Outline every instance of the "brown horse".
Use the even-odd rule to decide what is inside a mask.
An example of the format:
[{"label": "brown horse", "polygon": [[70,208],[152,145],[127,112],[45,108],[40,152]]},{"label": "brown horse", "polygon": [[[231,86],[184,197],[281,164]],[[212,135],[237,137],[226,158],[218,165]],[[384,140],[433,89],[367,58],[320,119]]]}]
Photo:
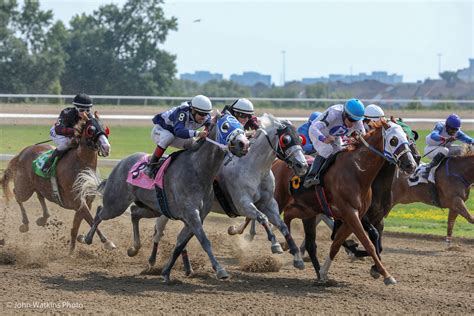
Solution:
[{"label": "brown horse", "polygon": [[385,284],[393,284],[397,281],[389,275],[376,254],[375,248],[365,233],[360,219],[365,213],[371,202],[371,185],[385,162],[382,152],[389,152],[391,157],[399,166],[402,170],[412,173],[416,165],[408,146],[406,135],[398,125],[382,121],[374,126],[375,130],[363,138],[367,141],[357,144],[355,149],[342,152],[336,158],[334,163],[323,176],[325,192],[335,218],[341,219],[343,223],[337,232],[327,260],[321,271],[316,256],[315,231],[315,216],[323,212],[316,200],[315,192],[311,190],[295,196],[291,196],[288,191],[288,184],[294,175],[286,168],[277,162],[272,169],[276,180],[276,187],[275,196],[285,215],[286,224],[290,219],[291,214],[303,219],[305,234],[305,245],[319,279],[327,280],[327,272],[332,261],[346,238],[353,232],[372,256],[378,269],[384,277]]},{"label": "brown horse", "polygon": [[[449,209],[446,241],[449,244],[452,238],[453,229],[456,217],[459,215],[463,216],[469,223],[474,224],[474,216],[470,214],[464,202],[469,198],[470,189],[474,181],[474,155],[472,145],[465,147],[465,154],[461,156],[450,157],[443,161],[437,169],[435,175],[436,183],[433,188],[430,184],[421,184],[409,187],[406,174],[395,178],[392,187],[392,204],[389,210],[398,204],[406,204],[416,202],[422,202],[426,204]],[[434,198],[434,193],[438,197]],[[386,216],[389,212],[384,212]],[[435,193],[431,190],[436,189]],[[379,214],[379,222],[381,221]]]},{"label": "brown horse", "polygon": [[[70,253],[74,251],[78,229],[83,218],[91,225],[93,220],[89,211],[94,197],[88,197],[86,205],[81,205],[80,200],[75,198],[73,191],[75,181],[79,172],[88,168],[96,171],[98,154],[108,157],[110,146],[105,129],[96,112],[94,115],[83,113],[81,119],[75,127],[75,134],[73,142],[77,144],[76,148],[70,149],[59,162],[56,168],[57,183],[60,199],[58,200],[54,194],[50,180],[36,175],[32,167],[32,162],[42,153],[54,147],[45,144],[28,146],[11,159],[0,181],[7,201],[13,196],[8,183],[13,180],[14,186],[14,196],[21,210],[23,224],[18,228],[22,232],[27,232],[29,228],[29,221],[23,203],[29,199],[35,192],[41,205],[44,215],[36,220],[37,225],[44,226],[50,215],[45,202],[45,198],[67,209],[76,210],[71,231]],[[116,246],[100,232],[102,242],[107,249],[112,249]]]}]

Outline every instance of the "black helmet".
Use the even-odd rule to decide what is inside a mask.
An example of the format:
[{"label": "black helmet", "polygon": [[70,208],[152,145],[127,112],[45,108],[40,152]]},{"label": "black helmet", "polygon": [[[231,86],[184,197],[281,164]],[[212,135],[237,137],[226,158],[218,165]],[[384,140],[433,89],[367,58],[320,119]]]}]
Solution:
[{"label": "black helmet", "polygon": [[72,103],[77,107],[82,108],[90,108],[93,106],[92,101],[92,99],[87,95],[88,94],[82,93],[75,96]]}]

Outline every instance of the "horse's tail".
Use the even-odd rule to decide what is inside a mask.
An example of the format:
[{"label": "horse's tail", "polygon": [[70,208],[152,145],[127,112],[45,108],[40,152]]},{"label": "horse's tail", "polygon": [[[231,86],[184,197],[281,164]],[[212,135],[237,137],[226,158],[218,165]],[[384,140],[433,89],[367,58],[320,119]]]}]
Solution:
[{"label": "horse's tail", "polygon": [[12,181],[18,167],[19,157],[19,155],[15,155],[9,162],[6,169],[5,169],[1,178],[0,181],[5,197],[7,203],[13,196],[13,194],[9,186],[9,182]]},{"label": "horse's tail", "polygon": [[104,191],[107,179],[103,180],[100,177],[94,170],[88,168],[79,173],[73,185],[73,192],[75,193],[76,199],[80,200],[82,206],[85,205],[88,197],[97,196],[102,196]]}]

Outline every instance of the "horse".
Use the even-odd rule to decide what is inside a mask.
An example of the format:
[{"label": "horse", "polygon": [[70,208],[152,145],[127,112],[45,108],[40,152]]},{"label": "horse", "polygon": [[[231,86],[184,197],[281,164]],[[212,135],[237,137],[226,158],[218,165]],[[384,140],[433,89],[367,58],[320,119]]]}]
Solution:
[{"label": "horse", "polygon": [[[42,207],[43,215],[36,220],[37,226],[45,226],[50,214],[46,205],[45,199],[55,203],[64,208],[76,210],[71,231],[70,253],[74,252],[78,231],[83,218],[91,225],[93,220],[90,209],[94,197],[89,197],[82,202],[76,199],[74,193],[74,183],[81,171],[87,169],[96,170],[97,164],[97,155],[108,156],[110,152],[110,146],[106,130],[96,111],[94,114],[81,113],[81,119],[75,127],[74,142],[78,145],[74,148],[70,149],[58,163],[56,169],[58,190],[60,198],[53,192],[50,180],[36,175],[32,167],[33,161],[46,151],[54,148],[49,145],[43,144],[28,146],[10,160],[0,182],[2,186],[7,202],[13,195],[9,187],[9,182],[13,180],[14,188],[14,196],[21,209],[22,219],[22,224],[18,229],[23,233],[29,231],[29,220],[23,204],[35,193]],[[116,246],[100,231],[100,238],[106,249],[112,249]]]},{"label": "horse", "polygon": [[[234,117],[228,114],[221,117],[218,113],[212,121],[208,137],[210,141],[199,140],[194,148],[181,152],[169,166],[165,174],[163,187],[166,193],[168,205],[168,212],[164,211],[159,204],[155,191],[136,187],[126,182],[128,174],[132,166],[143,157],[146,153],[135,153],[121,160],[113,169],[108,179],[101,182],[91,174],[79,195],[83,196],[92,189],[103,195],[103,206],[99,206],[92,227],[85,237],[81,235],[79,239],[82,243],[90,244],[98,225],[104,220],[115,218],[123,214],[132,202],[132,220],[137,217],[153,218],[167,213],[172,218],[181,220],[185,225],[178,236],[176,245],[172,255],[162,273],[165,282],[170,282],[170,273],[175,261],[193,235],[197,237],[202,247],[207,253],[218,279],[225,279],[229,277],[226,271],[218,262],[213,253],[210,242],[203,229],[202,223],[209,212],[212,202],[212,182],[225,158],[228,151],[237,156],[243,156],[248,152],[249,140],[245,137],[242,127]],[[138,221],[134,221],[134,236],[137,249],[140,242]],[[85,180],[89,175],[83,175]],[[224,138],[225,133],[230,136]]]},{"label": "horse", "polygon": [[469,199],[470,190],[474,182],[474,154],[472,144],[465,147],[463,155],[449,157],[442,161],[435,173],[435,183],[433,188],[431,184],[422,183],[414,186],[408,186],[408,179],[407,175],[401,174],[395,177],[392,186],[392,200],[389,208],[383,209],[382,208],[372,214],[371,222],[379,228],[381,233],[383,230],[383,217],[387,215],[394,206],[398,204],[407,204],[415,202],[420,202],[437,207],[449,209],[446,241],[449,247],[451,242],[453,230],[456,218],[459,214],[466,219],[469,223],[474,224],[474,216],[469,213],[465,203]]},{"label": "horse", "polygon": [[[268,223],[269,221],[280,230],[289,245],[290,252],[294,257],[293,263],[296,268],[303,269],[304,264],[299,251],[287,227],[280,217],[278,205],[274,198],[275,182],[271,167],[275,158],[279,158],[286,167],[290,167],[295,173],[301,176],[307,172],[308,165],[303,153],[300,137],[297,133],[295,128],[289,121],[280,121],[268,113],[259,118],[261,127],[257,130],[247,155],[222,166],[217,175],[217,180],[221,189],[234,206],[232,210],[238,215],[257,220],[266,229],[268,240],[272,243],[271,248],[272,253],[282,253],[283,251],[280,244],[271,230]],[[153,248],[149,260],[150,267],[155,264],[158,246],[168,219],[160,216],[156,221]],[[182,256],[186,274],[191,274],[192,272],[186,250],[184,250]],[[213,211],[224,213],[220,205],[214,201]]]}]

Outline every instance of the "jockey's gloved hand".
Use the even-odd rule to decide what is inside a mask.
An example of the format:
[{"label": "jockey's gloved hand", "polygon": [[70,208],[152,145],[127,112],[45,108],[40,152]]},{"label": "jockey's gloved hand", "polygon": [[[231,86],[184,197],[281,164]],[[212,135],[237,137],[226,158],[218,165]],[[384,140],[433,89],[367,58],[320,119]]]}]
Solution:
[{"label": "jockey's gloved hand", "polygon": [[198,132],[196,136],[203,139],[204,137],[205,139],[208,135],[208,132],[205,130]]},{"label": "jockey's gloved hand", "polygon": [[329,136],[328,135],[324,141],[324,143],[328,144],[335,141],[336,138],[334,136],[330,135]]}]

